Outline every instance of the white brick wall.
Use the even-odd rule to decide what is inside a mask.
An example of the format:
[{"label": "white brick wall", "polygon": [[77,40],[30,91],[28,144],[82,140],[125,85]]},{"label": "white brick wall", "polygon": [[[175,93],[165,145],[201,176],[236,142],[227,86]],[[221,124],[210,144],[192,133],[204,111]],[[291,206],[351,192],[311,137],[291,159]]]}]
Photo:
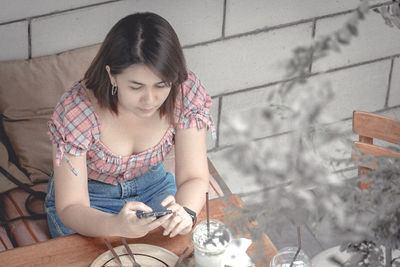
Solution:
[{"label": "white brick wall", "polygon": [[17,20],[31,17],[38,16],[55,12],[65,10],[98,3],[107,2],[106,0],[71,0],[65,1],[43,0],[1,0],[0,17],[0,23],[4,22]]},{"label": "white brick wall", "polygon": [[280,30],[266,32],[214,43],[185,50],[185,54],[189,67],[196,71],[207,86],[212,95],[216,95],[271,82],[281,80],[285,72],[284,64],[291,54],[291,50],[297,45],[306,44],[310,43],[311,39],[312,23],[306,23],[287,28]]},{"label": "white brick wall", "polygon": [[183,45],[206,41],[220,37],[222,30],[222,20],[223,8],[222,1],[198,1],[194,0],[186,1],[182,0],[178,1],[174,1],[176,7],[180,7],[178,17],[176,8],[171,8],[170,2],[159,0],[146,1],[144,0],[128,0],[99,6],[91,7],[46,17],[39,18],[32,21],[32,57],[61,52],[67,50],[102,42],[106,34],[119,19],[129,14],[136,12],[151,11],[159,14],[168,20],[176,31]]},{"label": "white brick wall", "polygon": [[32,56],[34,57],[56,53],[101,42],[114,23],[116,23],[119,17],[123,17],[130,12],[120,9],[120,3],[113,3],[108,5],[86,8],[78,10],[50,16],[43,17],[32,20],[32,24],[31,28],[32,34]]},{"label": "white brick wall", "polygon": [[351,118],[353,110],[360,110],[372,112],[377,110],[384,109],[388,82],[388,75],[390,68],[391,60],[386,60],[384,61],[363,65],[356,68],[343,69],[343,70],[322,75],[317,79],[325,79],[331,82],[331,85],[334,90],[335,96],[334,100],[324,108],[325,115],[330,117],[331,122],[347,118]]},{"label": "white brick wall", "polygon": [[[399,29],[388,27],[380,15],[374,12],[370,12],[366,19],[362,21],[359,26],[359,36],[351,41],[350,45],[346,46],[343,46],[340,53],[333,52],[327,57],[317,62],[313,66],[313,71],[319,71],[325,69],[330,69],[384,57],[400,54],[400,38]],[[343,15],[341,16],[323,19],[318,21],[316,27],[316,36],[324,35],[336,31],[349,17],[349,15]]]},{"label": "white brick wall", "polygon": [[[312,40],[313,22],[315,20],[315,32],[317,36],[337,30],[348,17],[350,11],[356,7],[360,0],[336,0],[332,1],[314,0],[253,0],[249,1],[231,0],[173,0],[169,1],[157,0],[123,0],[119,1],[89,0],[54,1],[50,0],[3,0],[0,12],[0,60],[23,59],[56,53],[101,42],[112,25],[125,15],[139,11],[152,11],[160,14],[170,22],[177,32],[183,45],[189,68],[197,73],[210,94],[215,96],[212,112],[217,127],[224,128],[228,119],[238,113],[249,112],[249,108],[262,103],[265,94],[275,86],[266,86],[281,80],[285,72],[284,66],[294,47],[307,44]],[[351,45],[343,48],[340,54],[335,53],[313,64],[313,72],[336,69],[326,74],[317,76],[312,80],[329,79],[337,92],[337,99],[326,110],[332,121],[350,117],[352,110],[357,108],[370,111],[392,109],[400,104],[400,30],[386,26],[379,14],[372,12],[360,26],[360,36],[352,41]],[[219,133],[219,145],[208,136],[208,148],[217,151],[222,147],[230,143],[224,133]],[[254,136],[259,137],[276,133],[257,120],[261,131]],[[392,74],[391,87],[386,108],[385,102],[390,74]],[[389,0],[371,0],[370,5],[389,3]],[[390,71],[390,61],[396,56],[392,73]],[[223,105],[219,107],[218,98],[222,98]],[[218,122],[219,115],[223,118]],[[223,114],[218,114],[219,108]]]},{"label": "white brick wall", "polygon": [[[226,19],[226,28],[225,33],[227,36],[261,29],[267,27],[272,27],[284,24],[292,23],[297,21],[313,19],[313,18],[337,13],[352,10],[359,4],[359,0],[336,1],[312,0],[254,0],[250,1],[236,0],[227,0]],[[386,2],[383,0],[371,1],[371,4],[381,3]]]},{"label": "white brick wall", "polygon": [[221,112],[222,118],[220,125],[220,130],[221,128],[219,146],[225,146],[234,144],[238,141],[236,136],[230,136],[227,131],[229,122],[239,116],[245,115],[247,117],[252,118],[251,123],[254,128],[252,131],[252,138],[260,138],[283,132],[291,128],[288,121],[281,121],[283,124],[279,130],[272,128],[270,123],[266,121],[262,118],[262,108],[268,105],[267,99],[272,90],[276,90],[278,86],[270,86],[257,89],[229,95],[224,97],[223,100]]},{"label": "white brick wall", "polygon": [[23,22],[18,22],[0,26],[0,35],[1,39],[0,44],[0,60],[24,59],[28,57],[28,25],[26,21],[21,21]]},{"label": "white brick wall", "polygon": [[[363,65],[357,68],[351,68],[312,77],[309,85],[324,86],[324,81],[328,81],[335,95],[331,102],[324,108],[324,112],[321,116],[324,123],[329,123],[352,117],[353,110],[374,111],[384,109],[388,83],[388,74],[390,69],[391,61],[387,60],[384,61]],[[220,146],[233,145],[237,140],[223,131],[228,122],[238,116],[245,114],[250,114],[255,111],[259,112],[263,106],[268,105],[267,100],[269,93],[277,88],[277,86],[270,86],[226,96],[223,99],[221,114],[222,114]],[[253,115],[251,124],[256,126],[253,132],[253,138],[260,138],[292,130],[291,122],[283,119],[281,127],[277,130],[272,128],[271,124],[260,117],[262,116]]]},{"label": "white brick wall", "polygon": [[389,107],[396,106],[400,105],[400,59],[399,57],[395,59],[392,74],[391,87],[388,104]]}]

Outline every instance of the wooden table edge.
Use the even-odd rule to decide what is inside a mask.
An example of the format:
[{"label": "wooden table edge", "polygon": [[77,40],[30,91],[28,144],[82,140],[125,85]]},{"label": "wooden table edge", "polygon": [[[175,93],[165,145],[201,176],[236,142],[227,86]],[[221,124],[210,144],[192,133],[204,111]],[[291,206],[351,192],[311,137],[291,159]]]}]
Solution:
[{"label": "wooden table edge", "polygon": [[[107,250],[102,238],[91,238],[76,234],[53,239],[31,245],[0,252],[0,262],[9,266],[20,266],[24,265],[33,266],[87,266],[101,254]],[[187,235],[174,237],[174,246],[171,245],[171,239],[161,236],[162,229],[158,229],[153,236],[135,239],[128,239],[128,243],[140,243],[158,245],[167,249],[178,255],[182,253],[188,245],[193,251],[193,247],[190,242],[190,235]],[[210,211],[215,212],[216,219],[224,220],[224,216],[219,213],[225,206],[229,205],[226,200],[229,199],[230,203],[241,206],[242,202],[238,195],[230,195],[229,197],[225,197],[218,199],[211,200]],[[265,248],[265,253],[269,261],[277,253],[277,249],[267,235],[264,232],[261,240],[262,244]],[[111,239],[113,246],[118,246],[122,244],[118,238]],[[205,219],[205,212],[203,208],[202,212],[199,216],[199,221]],[[257,266],[269,266],[268,263],[259,264],[258,262]],[[52,255],[46,255],[44,251],[51,251]],[[74,256],[67,258],[65,254]],[[179,246],[175,245],[179,242]],[[36,257],[41,254],[43,256]]]}]

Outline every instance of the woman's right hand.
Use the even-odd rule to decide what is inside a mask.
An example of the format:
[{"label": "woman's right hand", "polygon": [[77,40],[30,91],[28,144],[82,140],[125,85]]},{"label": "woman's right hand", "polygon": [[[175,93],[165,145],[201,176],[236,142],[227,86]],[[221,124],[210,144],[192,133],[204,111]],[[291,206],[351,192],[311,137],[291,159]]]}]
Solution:
[{"label": "woman's right hand", "polygon": [[116,217],[118,230],[120,236],[128,238],[137,238],[145,236],[147,233],[161,225],[169,219],[171,215],[163,216],[157,220],[156,217],[142,218],[138,218],[136,215],[136,211],[140,210],[144,212],[151,212],[152,210],[150,207],[141,202],[127,202]]}]

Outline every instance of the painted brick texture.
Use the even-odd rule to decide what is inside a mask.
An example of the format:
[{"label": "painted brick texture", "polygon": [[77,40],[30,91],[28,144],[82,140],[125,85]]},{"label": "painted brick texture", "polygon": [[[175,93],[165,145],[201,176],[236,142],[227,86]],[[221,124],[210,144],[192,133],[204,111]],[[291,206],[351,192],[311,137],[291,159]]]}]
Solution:
[{"label": "painted brick texture", "polygon": [[[336,31],[350,15],[351,11],[358,5],[359,0],[337,0],[323,3],[319,0],[283,0],[277,1],[255,0],[250,1],[228,0],[208,0],[204,1],[188,0],[161,1],[129,0],[114,1],[100,0],[82,0],[60,1],[40,0],[33,2],[26,0],[4,0],[5,5],[0,11],[0,34],[2,38],[0,45],[0,60],[23,59],[56,53],[101,42],[112,25],[122,17],[128,14],[141,11],[150,11],[158,13],[169,21],[177,32],[183,46],[189,68],[196,72],[209,92],[214,98],[212,112],[217,128],[224,129],[228,121],[240,113],[251,112],[250,107],[259,107],[264,104],[267,92],[278,86],[286,73],[285,65],[294,48],[301,45],[308,45],[312,40],[314,30],[316,37]],[[376,111],[400,105],[400,44],[399,29],[386,27],[382,18],[371,11],[366,20],[361,22],[358,37],[352,40],[352,44],[343,47],[341,53],[333,53],[320,61],[314,62],[312,72],[329,71],[311,78],[312,83],[329,79],[336,93],[336,99],[326,109],[327,121],[341,120],[350,117],[353,109]],[[224,132],[219,132],[219,145],[208,135],[208,149],[218,149],[231,142]],[[258,138],[278,133],[256,118],[259,130],[254,136]],[[380,5],[389,2],[384,0],[371,0],[370,5]],[[291,130],[290,125],[288,121],[281,131]],[[395,57],[392,70],[389,63]],[[219,106],[221,97],[223,105]]]},{"label": "painted brick texture", "polygon": [[24,59],[28,58],[28,24],[25,20],[21,22],[18,22],[0,26],[0,34],[1,38],[0,45],[0,61]]},{"label": "painted brick texture", "polygon": [[390,68],[390,60],[386,60],[384,61],[360,66],[356,68],[345,69],[319,76],[315,79],[322,80],[326,80],[330,82],[335,94],[333,101],[326,106],[323,112],[327,118],[327,122],[331,122],[347,118],[351,118],[353,110],[360,110],[372,112],[386,108],[385,107],[385,101],[388,83],[388,76]]},{"label": "painted brick texture", "polygon": [[285,73],[285,65],[286,61],[291,55],[291,50],[298,45],[304,44],[309,44],[311,40],[312,24],[306,23],[287,28],[280,30],[265,32],[254,35],[231,39],[202,46],[195,47],[184,51],[189,67],[196,71],[209,88],[209,92],[213,95],[217,95],[281,80]]},{"label": "painted brick texture", "polygon": [[73,0],[65,1],[43,0],[37,0],[33,1],[29,0],[1,0],[0,19],[0,23],[10,21],[18,20],[41,15],[80,7],[92,4],[101,3],[107,2],[104,0]]},{"label": "painted brick texture", "polygon": [[245,92],[225,96],[223,99],[221,111],[222,119],[220,123],[220,146],[234,145],[238,141],[236,137],[229,134],[229,125],[232,120],[234,120],[243,115],[251,119],[251,124],[252,128],[251,135],[252,138],[260,138],[280,133],[291,129],[290,124],[287,120],[279,120],[282,124],[279,129],[275,129],[270,122],[265,121],[262,115],[263,106],[271,104],[267,102],[268,96],[273,90],[277,89],[277,86],[269,86]]},{"label": "painted brick texture", "polygon": [[[348,46],[343,46],[340,53],[333,53],[319,61],[314,63],[313,67],[313,71],[320,71],[363,62],[400,54],[400,38],[399,29],[387,26],[381,16],[371,11],[367,18],[359,24],[359,36],[353,39]],[[316,37],[330,33],[331,33],[338,29],[350,17],[347,15],[323,19],[318,21],[316,27]]]},{"label": "painted brick texture", "polygon": [[[250,1],[234,0],[227,0],[226,19],[226,35],[233,35],[256,30],[266,28],[312,19],[316,17],[324,16],[352,10],[359,4],[359,0],[333,1],[326,2],[319,0],[281,0],[277,1],[265,0],[254,0]],[[383,0],[370,1],[371,4],[381,3],[386,2]]]},{"label": "painted brick texture", "polygon": [[[325,86],[324,83],[328,82],[334,93],[334,97],[328,105],[324,107],[323,113],[321,115],[321,122],[326,123],[330,123],[348,118],[351,118],[353,110],[360,110],[373,112],[384,109],[388,83],[388,75],[391,63],[389,59],[384,61],[363,65],[357,68],[344,69],[339,71],[328,73],[310,78],[309,82],[310,86]],[[220,145],[224,146],[233,144],[237,141],[223,130],[227,128],[230,121],[243,114],[257,112],[252,117],[252,125],[256,125],[253,134],[253,138],[260,138],[292,130],[294,126],[286,119],[281,121],[282,125],[279,129],[275,129],[272,124],[264,120],[260,114],[262,106],[268,105],[267,99],[270,92],[276,89],[276,86],[272,86],[226,96],[223,98],[222,111],[223,120],[221,120]],[[295,92],[293,97],[298,97]]]},{"label": "painted brick texture", "polygon": [[400,59],[399,57],[395,59],[392,73],[391,88],[389,97],[388,102],[389,107],[397,106],[400,105]]},{"label": "painted brick texture", "polygon": [[[173,6],[170,2],[159,0],[150,1],[140,0],[128,0],[99,6],[91,7],[46,17],[39,18],[32,21],[32,56],[34,57],[56,53],[72,49],[102,42],[106,34],[119,19],[129,14],[137,12],[151,11],[159,14],[169,21],[176,31],[181,41],[182,45],[186,45],[205,41],[221,37],[222,27],[223,1],[197,1],[193,0],[187,1],[175,1]],[[179,7],[179,15],[177,15],[177,7]]]}]

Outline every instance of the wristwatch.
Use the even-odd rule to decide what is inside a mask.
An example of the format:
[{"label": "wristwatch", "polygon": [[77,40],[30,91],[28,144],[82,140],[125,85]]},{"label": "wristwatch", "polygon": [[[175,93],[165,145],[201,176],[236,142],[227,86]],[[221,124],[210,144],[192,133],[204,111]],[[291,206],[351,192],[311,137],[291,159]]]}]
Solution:
[{"label": "wristwatch", "polygon": [[183,207],[187,213],[191,216],[192,220],[192,228],[194,227],[197,221],[197,219],[196,212],[195,212],[192,210],[186,207]]}]

